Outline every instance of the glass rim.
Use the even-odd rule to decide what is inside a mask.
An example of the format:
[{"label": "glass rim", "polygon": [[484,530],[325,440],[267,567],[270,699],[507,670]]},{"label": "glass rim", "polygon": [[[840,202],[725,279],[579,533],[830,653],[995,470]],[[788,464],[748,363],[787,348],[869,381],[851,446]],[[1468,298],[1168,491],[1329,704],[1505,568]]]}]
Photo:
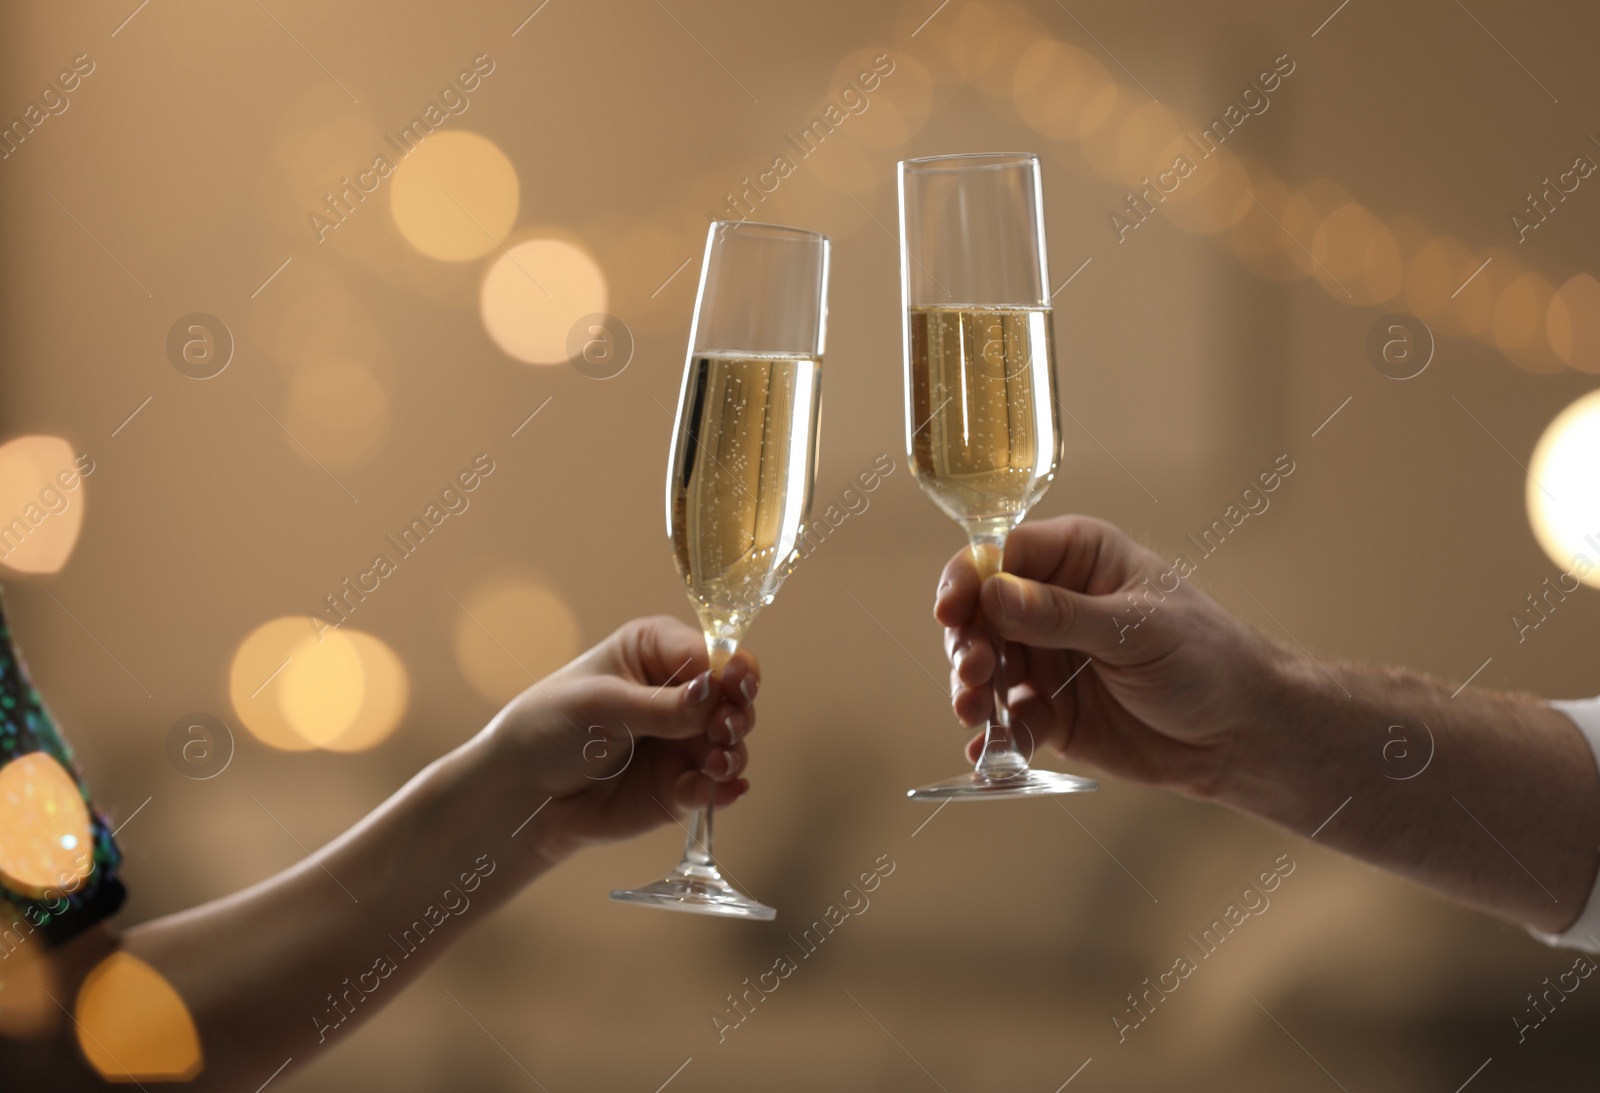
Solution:
[{"label": "glass rim", "polygon": [[993,170],[1037,166],[1040,158],[1035,154],[1023,152],[998,152],[994,153],[959,153],[909,159],[900,161],[900,171],[952,172],[982,170]]},{"label": "glass rim", "polygon": [[744,220],[712,220],[707,235],[716,233],[720,230],[724,232],[732,230],[749,231],[753,234],[793,240],[799,242],[829,242],[828,237],[823,233],[794,226]]}]

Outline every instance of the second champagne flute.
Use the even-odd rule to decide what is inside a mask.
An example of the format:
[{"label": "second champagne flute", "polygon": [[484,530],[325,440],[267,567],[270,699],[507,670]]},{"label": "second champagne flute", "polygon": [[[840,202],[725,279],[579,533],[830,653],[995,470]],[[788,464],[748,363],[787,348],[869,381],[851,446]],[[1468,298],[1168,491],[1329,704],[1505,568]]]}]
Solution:
[{"label": "second champagne flute", "polygon": [[[980,577],[987,578],[1002,569],[1006,537],[1047,490],[1059,464],[1061,442],[1056,394],[1039,162],[1027,154],[978,154],[903,160],[899,175],[908,452],[914,476],[921,489],[965,530]],[[1095,791],[1096,781],[1028,767],[1006,699],[1005,643],[988,627],[997,660],[992,683],[993,708],[976,768],[966,775],[908,792],[913,799],[979,799]]]},{"label": "second champagne flute", "polygon": [[[666,490],[667,526],[677,566],[705,634],[712,671],[721,672],[759,610],[770,603],[799,556],[800,537],[808,518],[817,452],[821,364],[825,340],[829,245],[825,236],[791,227],[719,220],[709,230],[680,398]],[[712,807],[692,817],[683,858],[666,878],[639,889],[611,892],[612,899],[669,909],[760,920],[772,920],[776,911],[742,893],[721,874],[712,855]]]}]

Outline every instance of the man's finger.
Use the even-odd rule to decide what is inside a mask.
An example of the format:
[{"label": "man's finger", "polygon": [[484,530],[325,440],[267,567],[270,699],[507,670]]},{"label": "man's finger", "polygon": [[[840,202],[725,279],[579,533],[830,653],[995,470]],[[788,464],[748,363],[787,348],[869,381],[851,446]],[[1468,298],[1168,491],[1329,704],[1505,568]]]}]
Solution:
[{"label": "man's finger", "polygon": [[936,594],[934,613],[936,620],[946,627],[957,628],[964,626],[971,620],[977,608],[978,593],[981,582],[969,549],[964,548],[953,556],[944,568]]},{"label": "man's finger", "polygon": [[1002,572],[984,583],[981,596],[983,614],[1007,640],[1045,648],[1069,648],[1112,660],[1127,655],[1128,621],[1118,617],[1118,611],[1128,611],[1124,603],[1114,596],[1089,595]]},{"label": "man's finger", "polygon": [[969,727],[975,727],[984,724],[992,710],[992,690],[987,685],[978,687],[958,687],[952,695],[952,708],[960,722]]},{"label": "man's finger", "polygon": [[993,647],[985,633],[977,626],[969,626],[957,631],[947,631],[946,649],[955,677],[965,684],[973,687],[986,683],[994,670],[994,654]]},{"label": "man's finger", "polygon": [[1087,595],[1105,595],[1122,587],[1148,552],[1113,525],[1091,517],[1071,515],[1022,524],[1007,537],[1003,570],[1028,579],[1047,582]]}]

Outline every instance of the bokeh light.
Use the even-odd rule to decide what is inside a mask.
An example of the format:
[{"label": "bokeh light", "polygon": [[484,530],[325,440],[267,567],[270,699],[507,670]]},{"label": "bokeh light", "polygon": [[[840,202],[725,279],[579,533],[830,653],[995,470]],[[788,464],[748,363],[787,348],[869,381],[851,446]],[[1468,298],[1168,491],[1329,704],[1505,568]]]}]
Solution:
[{"label": "bokeh light", "polygon": [[60,997],[57,970],[43,939],[15,907],[0,901],[0,978],[0,1036],[14,1040],[36,1037],[57,1027],[63,1014],[51,997]]},{"label": "bokeh light", "polygon": [[204,1063],[199,1035],[193,1019],[177,990],[153,967],[124,950],[104,958],[87,976],[77,996],[74,1013],[78,1044],[88,1062],[106,1081],[187,1081],[201,1073]]},{"label": "bokeh light", "polygon": [[[374,122],[368,105],[354,102],[337,86],[327,81],[314,81],[285,105],[271,135],[259,183],[263,210],[277,228],[311,239],[308,221],[312,212],[336,224],[336,213],[327,209],[328,198],[343,192],[360,193],[359,188],[345,192],[345,182],[372,168],[373,156],[365,151],[383,147],[383,134]],[[323,233],[330,240],[367,229],[356,226],[366,221],[381,222],[381,207],[369,195],[365,201],[357,200],[355,212],[347,214],[352,226],[339,225]]]},{"label": "bokeh light", "polygon": [[[1119,180],[1138,191],[1146,178],[1154,185],[1159,184],[1159,176],[1173,166],[1175,156],[1184,155],[1192,162],[1197,154],[1183,134],[1194,126],[1193,119],[1179,111],[1156,102],[1148,102],[1132,108],[1123,116],[1115,139],[1114,154]],[[1173,173],[1168,176],[1165,189],[1180,190],[1187,180],[1181,180]]]},{"label": "bokeh light", "polygon": [[290,661],[277,683],[279,707],[288,725],[313,746],[339,751],[358,751],[374,745],[390,735],[403,716],[407,704],[408,690],[404,670],[397,656],[379,639],[360,631],[342,629],[303,639],[290,653]]},{"label": "bokeh light", "polygon": [[1324,220],[1337,209],[1353,202],[1351,197],[1341,186],[1328,179],[1315,177],[1291,193],[1279,218],[1285,238],[1281,241],[1286,255],[1304,274],[1315,278],[1341,300],[1347,299],[1344,289],[1329,285],[1329,274],[1320,268],[1311,248]]},{"label": "bokeh light", "polygon": [[1030,12],[1010,3],[973,0],[955,11],[951,34],[944,42],[949,59],[960,76],[983,94],[993,97],[1009,97],[1013,92],[1014,73],[1019,59],[1034,43],[1049,37],[1044,28]]},{"label": "bokeh light", "polygon": [[365,301],[351,289],[345,277],[325,263],[307,261],[303,266],[296,262],[294,278],[284,277],[272,293],[264,295],[250,314],[251,339],[271,347],[273,357],[289,370],[328,360],[370,367],[380,359],[381,342],[376,323]]},{"label": "bokeh light", "polygon": [[1211,234],[1224,231],[1234,226],[1254,208],[1250,195],[1251,180],[1244,166],[1237,156],[1225,149],[1218,149],[1207,159],[1196,159],[1199,154],[1190,144],[1190,160],[1196,164],[1195,169],[1169,197],[1164,207],[1165,215],[1176,226],[1185,231]]},{"label": "bokeh light", "polygon": [[93,843],[89,813],[77,785],[65,768],[51,754],[32,752],[11,760],[0,768],[0,877],[8,886],[37,900],[75,878],[85,878],[92,868]]},{"label": "bokeh light", "polygon": [[1576,369],[1587,372],[1600,372],[1600,282],[1588,273],[1580,273],[1571,278],[1555,294],[1547,311],[1546,332],[1549,344],[1562,361]]},{"label": "bokeh light", "polygon": [[568,662],[579,650],[578,620],[557,592],[538,580],[517,576],[500,576],[483,582],[462,597],[466,612],[455,611],[455,652],[460,669],[476,691],[493,702],[503,703],[531,685],[536,680]]},{"label": "bokeh light", "polygon": [[[854,142],[878,148],[899,148],[926,124],[932,110],[934,82],[929,69],[907,52],[876,46],[852,51],[837,64],[827,85],[830,92],[837,93],[854,82],[859,89],[872,82],[871,76],[879,75],[878,87],[864,95],[869,105],[858,115],[852,116],[844,129],[845,135]],[[887,75],[875,73],[873,59],[885,54],[892,60],[895,68]]]},{"label": "bokeh light", "polygon": [[359,364],[333,359],[323,359],[297,367],[291,380],[285,416],[286,431],[321,463],[347,463],[373,453],[385,438],[389,422],[389,400],[385,388],[371,370]]},{"label": "bokeh light", "polygon": [[1464,266],[1457,271],[1457,293],[1454,298],[1455,315],[1462,329],[1470,335],[1487,340],[1492,337],[1495,306],[1502,290],[1523,271],[1509,253],[1500,248],[1491,248],[1485,252],[1470,256]]},{"label": "bokeh light", "polygon": [[399,658],[380,639],[346,626],[334,630],[306,616],[289,616],[267,622],[248,635],[234,653],[229,672],[229,698],[239,719],[254,736],[273,748],[293,751],[320,748],[337,751],[358,751],[386,740],[402,719],[410,697],[407,676]]},{"label": "bokeh light", "polygon": [[78,540],[84,514],[86,487],[76,465],[77,456],[68,442],[55,436],[33,435],[14,438],[0,447],[0,565],[18,573],[41,574],[57,572],[66,564]]},{"label": "bokeh light", "polygon": [[1110,118],[1119,94],[1118,86],[1099,62],[1074,46],[1047,38],[1035,43],[1019,58],[1013,73],[1012,92],[1016,108],[1025,122],[1044,136],[1075,141],[1100,128]]},{"label": "bokeh light", "polygon": [[350,640],[339,630],[330,630],[317,637],[306,637],[290,651],[288,662],[274,685],[279,709],[288,725],[310,744],[320,747],[343,732],[353,721],[363,705],[366,693],[366,682],[359,655]]},{"label": "bokeh light", "polygon": [[515,223],[520,199],[518,176],[509,159],[492,140],[467,130],[451,130],[431,135],[395,168],[390,185],[390,211],[403,238],[424,255],[446,261],[466,261],[498,249]]},{"label": "bokeh light", "polygon": [[1449,234],[1426,241],[1415,251],[1407,265],[1404,301],[1411,312],[1427,322],[1439,333],[1460,333],[1463,329],[1456,314],[1452,297],[1471,270],[1472,255],[1464,243]]},{"label": "bokeh light", "polygon": [[[1321,222],[1308,247],[1319,265],[1320,280],[1331,295],[1356,305],[1371,305],[1385,301],[1398,294],[1402,286],[1404,269],[1397,243],[1387,227],[1358,202],[1348,202],[1333,210]],[[1339,282],[1337,286],[1328,283],[1329,276]]]},{"label": "bokeh light", "polygon": [[1541,275],[1529,272],[1517,277],[1501,290],[1495,304],[1491,328],[1494,344],[1518,366],[1532,372],[1553,372],[1561,369],[1562,363],[1552,351],[1546,338],[1546,317],[1555,291]]},{"label": "bokeh light", "polygon": [[551,238],[537,238],[516,244],[494,262],[484,279],[480,294],[480,312],[489,335],[503,351],[517,360],[534,364],[557,364],[567,360],[567,338],[572,325],[585,315],[606,311],[608,298],[605,276],[586,250],[568,242]]},{"label": "bokeh light", "polygon": [[[1600,588],[1600,475],[1595,472],[1600,466],[1600,389],[1583,396],[1561,412],[1544,431],[1530,460],[1526,496],[1529,519],[1537,541],[1554,564],[1590,586]],[[1578,573],[1573,568],[1580,555],[1587,561],[1588,573]]]},{"label": "bokeh light", "polygon": [[1305,270],[1290,258],[1288,250],[1299,250],[1287,237],[1281,225],[1291,194],[1289,188],[1263,167],[1244,161],[1251,180],[1249,205],[1226,237],[1228,246],[1253,273],[1270,280],[1287,281],[1305,277]]}]

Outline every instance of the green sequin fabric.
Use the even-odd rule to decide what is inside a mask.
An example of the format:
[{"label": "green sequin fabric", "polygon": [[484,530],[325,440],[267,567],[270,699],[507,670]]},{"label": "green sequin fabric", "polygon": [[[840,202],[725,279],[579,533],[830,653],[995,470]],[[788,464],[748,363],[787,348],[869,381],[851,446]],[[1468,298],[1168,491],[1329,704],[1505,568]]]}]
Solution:
[{"label": "green sequin fabric", "polygon": [[74,893],[48,892],[45,899],[34,899],[10,888],[0,874],[0,893],[21,915],[6,932],[12,942],[16,935],[41,931],[50,942],[60,942],[117,909],[126,893],[117,877],[122,858],[105,817],[93,808],[86,785],[76,765],[71,748],[61,736],[12,643],[10,629],[0,601],[0,768],[25,754],[43,752],[54,758],[72,776],[90,812],[94,849],[92,871]]}]

